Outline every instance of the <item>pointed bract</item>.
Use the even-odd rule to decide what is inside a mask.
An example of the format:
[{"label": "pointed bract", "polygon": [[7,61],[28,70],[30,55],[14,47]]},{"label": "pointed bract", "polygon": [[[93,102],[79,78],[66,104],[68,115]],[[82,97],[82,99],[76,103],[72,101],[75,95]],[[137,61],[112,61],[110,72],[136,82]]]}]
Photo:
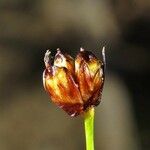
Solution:
[{"label": "pointed bract", "polygon": [[55,56],[54,62],[54,66],[63,67],[67,68],[69,71],[69,73],[70,71],[73,76],[74,72],[74,60],[71,56],[67,54],[63,54],[60,49],[57,49],[57,52]]},{"label": "pointed bract", "polygon": [[[96,105],[98,102],[99,96],[101,95],[100,92],[102,90],[103,86],[103,71],[102,67],[103,63],[99,60],[98,60],[94,54],[88,51],[81,49],[75,60],[75,75],[76,75],[79,86],[80,91],[84,102],[85,108],[85,109],[91,105]],[[98,93],[100,94],[97,94]]]}]

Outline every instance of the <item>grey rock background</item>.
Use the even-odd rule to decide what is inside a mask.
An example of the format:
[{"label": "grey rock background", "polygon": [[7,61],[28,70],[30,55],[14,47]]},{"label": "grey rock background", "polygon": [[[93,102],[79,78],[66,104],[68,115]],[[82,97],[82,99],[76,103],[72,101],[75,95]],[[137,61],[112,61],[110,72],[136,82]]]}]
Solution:
[{"label": "grey rock background", "polygon": [[44,68],[43,59],[45,51],[49,48],[54,55],[56,48],[60,48],[75,56],[81,46],[88,50],[90,50],[98,56],[96,57],[101,57],[101,52],[102,46],[106,45],[107,65],[107,69],[106,82],[101,105],[96,108],[95,130],[96,142],[96,149],[110,150],[149,150],[150,146],[150,141],[149,98],[149,74],[150,64],[149,62],[150,54],[149,50],[150,46],[150,2],[145,0],[130,0],[122,1],[114,0],[100,1],[96,0],[92,1],[76,1],[60,0],[62,1],[46,0],[41,1],[35,0],[30,1],[28,0],[1,0],[0,3],[0,149],[5,150],[14,150],[18,149],[25,150],[70,150],[85,149],[83,125],[82,117],[71,118],[49,101],[49,97],[45,92],[42,85],[42,73]]}]

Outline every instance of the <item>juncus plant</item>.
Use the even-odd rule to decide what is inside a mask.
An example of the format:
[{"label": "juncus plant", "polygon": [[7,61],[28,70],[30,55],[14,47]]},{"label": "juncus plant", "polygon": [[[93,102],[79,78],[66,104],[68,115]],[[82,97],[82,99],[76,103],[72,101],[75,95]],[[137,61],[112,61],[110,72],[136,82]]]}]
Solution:
[{"label": "juncus plant", "polygon": [[104,83],[105,75],[105,49],[103,46],[102,52],[103,60],[98,59],[92,52],[84,50],[82,47],[74,60],[69,54],[63,53],[59,48],[53,60],[51,56],[51,51],[47,50],[44,57],[45,69],[43,73],[43,84],[45,89],[49,95],[51,99],[57,106],[61,108],[69,115],[73,117],[80,115],[84,116],[85,133],[86,141],[86,150],[94,150],[94,107],[100,103]]}]

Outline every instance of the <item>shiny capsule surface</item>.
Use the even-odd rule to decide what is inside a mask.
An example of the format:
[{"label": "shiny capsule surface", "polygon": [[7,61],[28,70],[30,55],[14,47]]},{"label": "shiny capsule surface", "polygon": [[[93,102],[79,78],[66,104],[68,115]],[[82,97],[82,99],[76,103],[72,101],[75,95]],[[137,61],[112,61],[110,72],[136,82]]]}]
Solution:
[{"label": "shiny capsule surface", "polygon": [[103,57],[103,61],[99,60],[92,52],[88,51],[85,51],[82,47],[74,60],[70,55],[63,53],[62,53],[60,49],[58,49],[53,61],[50,57],[51,53],[48,49],[46,53],[45,54],[44,60],[45,64],[45,69],[43,73],[43,84],[45,89],[54,103],[65,111],[71,116],[77,116],[81,114],[85,111],[90,107],[92,106],[96,106],[100,103],[104,81],[104,72],[105,56],[104,47],[102,51]]}]

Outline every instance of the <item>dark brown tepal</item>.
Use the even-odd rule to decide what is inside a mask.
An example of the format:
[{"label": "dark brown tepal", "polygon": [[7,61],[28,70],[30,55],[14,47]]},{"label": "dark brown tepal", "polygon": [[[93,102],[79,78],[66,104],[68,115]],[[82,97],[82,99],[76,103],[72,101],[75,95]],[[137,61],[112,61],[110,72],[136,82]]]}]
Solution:
[{"label": "dark brown tepal", "polygon": [[50,55],[51,53],[48,49],[45,55],[44,60],[46,69],[44,70],[43,75],[43,84],[45,89],[48,93],[50,95],[51,99],[54,103],[65,111],[71,116],[76,116],[83,113],[85,111],[90,107],[92,106],[96,106],[100,103],[102,90],[103,89],[104,79],[105,50],[104,47],[102,51],[103,61],[99,60],[92,52],[86,51],[82,48],[81,48],[75,59],[75,61],[70,55],[63,53],[62,53],[60,49],[57,49],[57,52],[53,61],[51,56]]}]

